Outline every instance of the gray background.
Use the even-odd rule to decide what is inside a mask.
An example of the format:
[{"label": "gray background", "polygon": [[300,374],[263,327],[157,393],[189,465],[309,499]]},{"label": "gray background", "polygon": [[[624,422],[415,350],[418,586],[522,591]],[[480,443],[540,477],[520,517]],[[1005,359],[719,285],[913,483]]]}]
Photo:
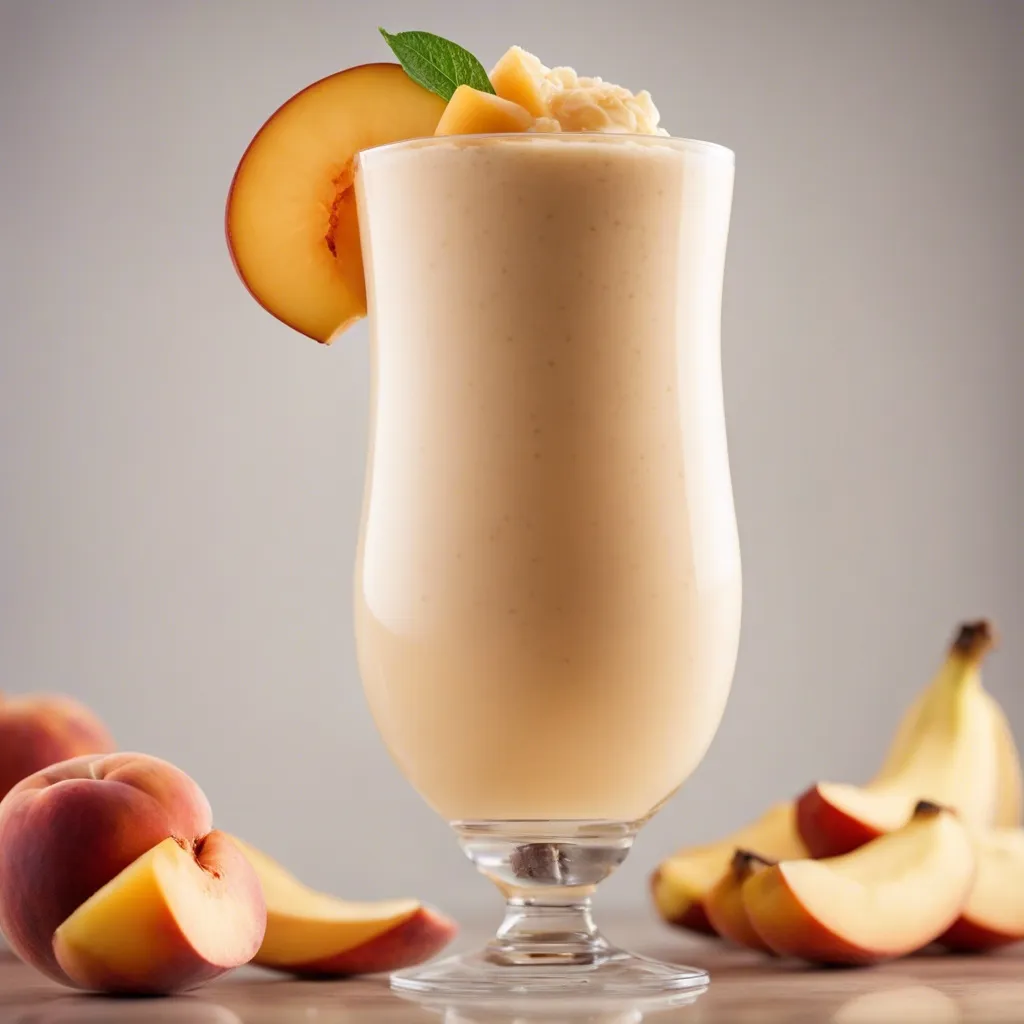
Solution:
[{"label": "gray background", "polygon": [[646,905],[644,877],[659,858],[680,843],[710,839],[819,777],[861,779],[879,762],[898,712],[930,677],[958,618],[990,614],[1005,636],[986,678],[1024,734],[1024,484],[1020,475],[1024,423],[1024,4],[1011,2],[651,2],[380,2],[50,2],[0,3],[0,588],[0,686],[7,690],[58,689],[78,694],[107,718],[122,745],[169,757],[197,777],[212,799],[218,824],[260,844],[314,884],[355,897],[419,894],[464,915],[497,910],[497,898],[387,758],[364,705],[353,652],[350,587],[367,429],[367,336],[362,324],[329,350],[295,335],[260,310],[236,280],[221,237],[224,196],[238,156],[266,116],[298,88],[345,65],[388,58],[375,27],[428,29],[457,38],[490,65],[510,43],[654,95],[673,134],[716,140],[737,150],[738,176],[723,320],[726,402],[745,570],[745,620],[736,683],[720,733],[699,772],[643,834],[631,859],[602,895],[605,908]]}]

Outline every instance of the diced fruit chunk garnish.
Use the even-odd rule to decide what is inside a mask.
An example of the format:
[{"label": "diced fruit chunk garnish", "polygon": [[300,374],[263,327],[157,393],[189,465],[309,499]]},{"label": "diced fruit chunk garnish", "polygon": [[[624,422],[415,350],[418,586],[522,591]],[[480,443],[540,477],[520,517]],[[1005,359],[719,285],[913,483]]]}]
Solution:
[{"label": "diced fruit chunk garnish", "polygon": [[467,85],[461,85],[454,92],[435,131],[435,135],[450,135],[496,133],[520,133],[525,131],[533,124],[533,118],[529,112],[518,104],[495,95],[482,92]]},{"label": "diced fruit chunk garnish", "polygon": [[433,135],[446,106],[444,100],[412,81],[398,64],[369,64],[342,71],[311,85],[289,100],[264,124],[244,154],[232,182],[226,209],[226,233],[233,261],[241,279],[255,299],[278,319],[318,342],[329,343],[336,334],[366,314],[366,293],[353,186],[353,159],[360,150],[400,140]]},{"label": "diced fruit chunk garnish", "polygon": [[537,57],[514,45],[502,57],[490,72],[489,77],[493,87],[498,96],[518,104],[527,110],[534,118],[546,116],[548,112],[547,107],[541,88],[541,81],[545,69]]},{"label": "diced fruit chunk garnish", "polygon": [[543,132],[598,132],[667,135],[666,130],[659,127],[660,115],[647,90],[634,94],[625,88],[596,77],[582,77],[569,67],[548,68],[536,56],[514,45],[502,57],[488,75],[498,96],[519,104],[534,117],[531,130]]}]

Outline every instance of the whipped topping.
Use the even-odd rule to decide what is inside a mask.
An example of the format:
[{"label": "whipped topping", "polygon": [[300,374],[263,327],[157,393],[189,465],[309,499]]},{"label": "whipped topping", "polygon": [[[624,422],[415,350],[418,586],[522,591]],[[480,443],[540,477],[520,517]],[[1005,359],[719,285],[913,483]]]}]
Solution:
[{"label": "whipped topping", "polygon": [[668,136],[668,132],[659,126],[660,114],[647,90],[635,94],[623,87],[603,80],[599,77],[581,77],[570,67],[548,68],[534,55],[518,47],[512,47],[505,59],[513,54],[527,74],[533,79],[542,110],[537,114],[531,130],[537,132],[597,132],[642,134]]}]

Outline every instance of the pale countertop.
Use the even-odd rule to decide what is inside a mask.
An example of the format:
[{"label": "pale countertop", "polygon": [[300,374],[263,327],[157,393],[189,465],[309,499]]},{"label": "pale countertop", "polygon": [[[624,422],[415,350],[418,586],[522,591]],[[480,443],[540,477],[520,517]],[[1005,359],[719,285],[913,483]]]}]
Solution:
[{"label": "pale countertop", "polygon": [[[868,1024],[1024,1021],[1024,946],[991,956],[969,958],[927,954],[870,969],[819,971],[788,962],[773,963],[765,958],[676,934],[649,918],[605,923],[607,937],[639,953],[709,968],[712,985],[693,1005],[643,1013],[625,1003],[579,1018],[563,1007],[523,1012],[455,1008],[446,1013],[425,1009],[391,995],[384,976],[329,982],[300,982],[248,967],[189,995],[164,999],[113,999],[77,994],[49,982],[0,948],[0,1024],[294,1024],[474,1024],[585,1021],[589,1024],[713,1024]],[[454,948],[469,948],[485,940],[486,928],[465,928],[465,937]]]}]

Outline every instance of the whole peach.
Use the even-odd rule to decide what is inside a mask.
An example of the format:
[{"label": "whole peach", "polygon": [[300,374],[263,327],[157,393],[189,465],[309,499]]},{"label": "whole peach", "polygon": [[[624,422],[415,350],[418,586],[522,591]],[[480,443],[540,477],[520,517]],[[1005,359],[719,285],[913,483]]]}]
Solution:
[{"label": "whole peach", "polygon": [[114,741],[106,727],[92,711],[72,698],[58,695],[43,695],[6,698],[0,693],[0,799],[21,780],[52,764],[85,754],[105,754],[115,750]]},{"label": "whole peach", "polygon": [[18,956],[58,981],[68,982],[53,953],[52,938],[56,929],[89,898],[142,855],[169,837],[192,846],[212,831],[211,810],[203,791],[186,773],[161,759],[137,753],[80,756],[49,766],[18,783],[0,803],[0,929]]}]

